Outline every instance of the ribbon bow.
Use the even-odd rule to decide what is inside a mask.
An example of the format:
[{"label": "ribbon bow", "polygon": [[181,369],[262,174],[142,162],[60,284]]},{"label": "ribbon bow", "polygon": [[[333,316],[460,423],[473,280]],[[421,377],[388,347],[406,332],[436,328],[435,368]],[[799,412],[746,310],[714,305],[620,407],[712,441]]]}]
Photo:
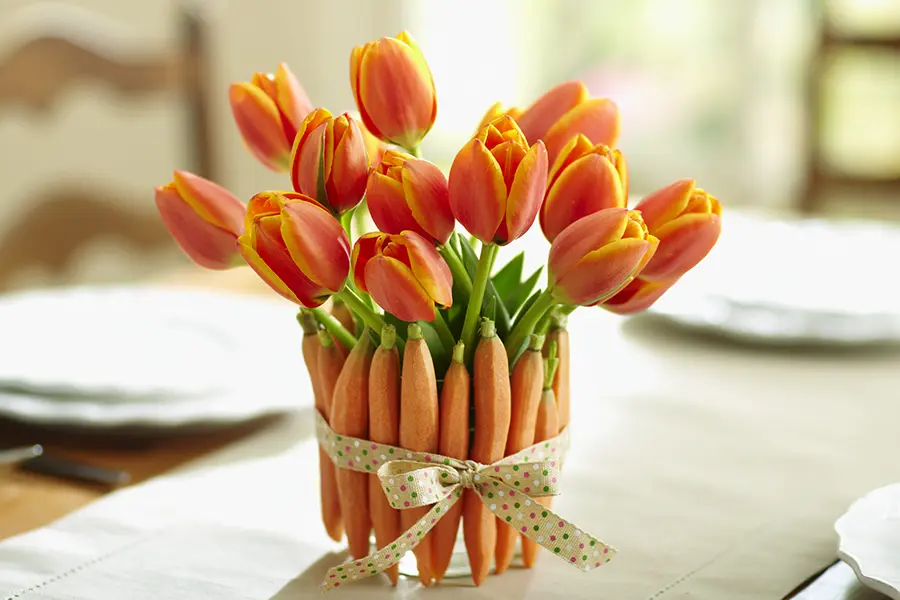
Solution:
[{"label": "ribbon bow", "polygon": [[336,434],[317,412],[317,435],[320,443],[338,467],[376,474],[392,507],[399,509],[433,505],[429,512],[398,538],[365,558],[349,561],[328,571],[322,587],[325,592],[346,583],[378,574],[399,562],[403,555],[417,544],[460,498],[464,488],[472,489],[492,513],[557,556],[584,571],[600,566],[612,558],[616,549],[577,528],[534,499],[557,494],[561,462],[568,444],[568,429],[555,438],[534,445],[489,465],[428,453],[417,452]]}]

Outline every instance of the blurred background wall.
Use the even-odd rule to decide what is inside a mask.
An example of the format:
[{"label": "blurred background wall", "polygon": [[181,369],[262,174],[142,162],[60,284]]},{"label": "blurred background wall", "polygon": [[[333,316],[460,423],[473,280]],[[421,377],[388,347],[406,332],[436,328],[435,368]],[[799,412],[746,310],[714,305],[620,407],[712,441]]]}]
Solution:
[{"label": "blurred background wall", "polygon": [[[550,85],[572,78],[584,79],[594,95],[613,97],[624,115],[621,145],[629,159],[632,193],[640,196],[679,177],[691,176],[731,205],[881,217],[900,215],[900,44],[900,0],[507,0],[395,0],[234,0],[127,2],[120,0],[4,0],[0,7],[0,163],[0,287],[135,279],[183,261],[156,221],[151,188],[169,180],[173,169],[193,165],[196,110],[178,88],[123,93],[85,68],[74,76],[41,57],[16,71],[16,57],[34,38],[62,33],[119,67],[104,69],[119,74],[134,62],[163,61],[163,83],[183,82],[185,58],[185,15],[199,15],[203,50],[199,60],[206,117],[205,145],[214,177],[244,199],[260,189],[288,187],[286,178],[261,168],[243,149],[227,103],[227,84],[288,61],[314,102],[336,112],[353,109],[348,79],[348,57],[353,45],[409,28],[425,51],[439,90],[438,123],[425,145],[426,156],[445,167],[493,101],[525,106]],[[92,199],[119,212],[82,240],[66,241],[72,231],[97,222],[97,212],[81,208]],[[57,269],[34,257],[56,243],[66,263]],[[25,229],[19,222],[30,209],[36,212]]]}]

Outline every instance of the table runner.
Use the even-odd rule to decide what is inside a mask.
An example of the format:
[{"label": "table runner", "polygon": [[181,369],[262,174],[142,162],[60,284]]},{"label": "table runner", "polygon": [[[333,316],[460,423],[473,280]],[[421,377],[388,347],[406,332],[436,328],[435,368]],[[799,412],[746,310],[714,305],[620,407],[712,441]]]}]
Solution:
[{"label": "table runner", "polygon": [[[456,580],[423,593],[414,580],[402,582],[397,593],[376,577],[329,597],[357,597],[361,589],[375,598],[415,596],[489,598],[608,598],[619,599],[685,598],[776,600],[835,559],[833,522],[858,495],[900,479],[895,430],[900,418],[900,400],[895,392],[900,360],[891,354],[779,353],[739,350],[665,334],[636,319],[627,325],[596,310],[573,317],[573,409],[572,446],[565,469],[566,487],[553,506],[586,528],[598,531],[620,551],[615,562],[585,575],[550,557],[542,557],[535,570],[514,569],[475,590],[468,580]],[[0,543],[0,600],[235,598],[319,598],[318,584],[328,568],[346,559],[339,545],[328,540],[317,521],[315,470],[307,468],[316,462],[312,415],[308,412],[177,472],[114,494],[46,528]]]}]

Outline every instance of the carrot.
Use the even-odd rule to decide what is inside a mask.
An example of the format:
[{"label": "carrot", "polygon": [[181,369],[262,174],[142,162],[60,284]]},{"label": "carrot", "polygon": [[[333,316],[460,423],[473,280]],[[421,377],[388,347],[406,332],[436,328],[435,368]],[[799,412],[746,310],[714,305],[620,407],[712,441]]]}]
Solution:
[{"label": "carrot", "polygon": [[[420,326],[416,324],[410,324],[404,353],[401,386],[400,430],[399,435],[401,447],[418,452],[437,452],[439,441],[439,409],[436,378],[432,358]],[[430,533],[425,535],[414,550],[420,582],[427,587],[432,584],[431,554],[432,542]],[[407,530],[429,511],[429,507],[418,507],[401,511],[401,526]]]},{"label": "carrot", "polygon": [[[369,378],[369,439],[380,444],[399,445],[400,377],[400,361],[396,343],[396,329],[389,324],[384,326],[381,333],[381,342],[372,359]],[[402,534],[400,522],[400,511],[392,508],[383,490],[377,475],[373,474],[369,477],[369,503],[373,526],[378,547],[382,548]],[[398,568],[395,564],[385,572],[393,585],[398,583]]]},{"label": "carrot", "polygon": [[[374,349],[374,345],[367,329],[347,358],[335,385],[332,412],[332,427],[337,433],[360,438],[366,438],[368,434],[368,389],[370,368]],[[369,537],[371,526],[368,497],[368,475],[364,473],[345,468],[339,462],[337,473],[337,480],[342,514],[347,532],[349,551],[354,558],[362,558],[369,554]]]},{"label": "carrot", "polygon": [[[334,387],[345,361],[344,357],[334,343],[332,337],[323,330],[318,332],[317,352],[315,361],[317,376],[314,380],[314,394],[316,380],[318,384],[318,393],[316,397],[316,407],[328,423],[332,425],[332,410]],[[321,509],[323,522],[329,537],[336,541],[340,541],[344,532],[344,525],[341,512],[337,482],[336,467],[324,449],[320,445],[319,452]],[[304,348],[305,350],[308,338],[304,337]]]},{"label": "carrot", "polygon": [[[481,328],[481,339],[475,352],[473,365],[475,422],[475,434],[469,458],[483,464],[489,464],[503,458],[509,429],[511,405],[509,372],[506,353],[503,344],[497,336],[494,322],[484,319]],[[466,490],[463,499],[463,519],[464,537],[473,578],[476,585],[480,585],[488,575],[496,544],[497,520],[473,490]]]},{"label": "carrot", "polygon": [[[345,328],[352,334],[356,334],[356,326],[354,316],[352,312],[345,303],[332,297],[332,308],[331,313],[341,324]],[[349,350],[336,339],[335,342],[344,354],[346,356]]]},{"label": "carrot", "polygon": [[[464,363],[464,343],[460,340],[453,349],[452,362],[445,376],[441,393],[439,448],[438,452],[442,455],[463,460],[467,457],[469,446],[469,425],[470,377]],[[449,567],[457,537],[462,511],[462,502],[457,501],[434,527],[432,535],[432,547],[433,573],[436,581],[440,582]]]},{"label": "carrot", "polygon": [[[558,360],[555,355],[556,345],[552,343],[548,358],[544,361],[544,379],[543,392],[537,414],[534,444],[555,437],[560,431],[556,399],[552,388],[555,372],[558,366]],[[522,552],[524,565],[529,569],[534,565],[540,548],[537,542],[523,535],[522,540]],[[552,501],[551,496],[535,498],[539,504],[549,507]]]},{"label": "carrot", "polygon": [[[541,399],[543,383],[543,360],[541,352],[545,336],[532,334],[527,351],[516,361],[512,374],[510,383],[511,393],[511,416],[505,452],[505,456],[511,455],[533,444],[538,408]],[[498,519],[497,541],[495,552],[495,573],[499,574],[505,571],[511,563],[519,533],[513,528]]]},{"label": "carrot", "polygon": [[570,354],[569,335],[567,329],[567,315],[554,314],[552,321],[552,328],[547,340],[548,344],[544,349],[546,357],[550,343],[555,342],[557,349],[558,367],[553,384],[553,390],[558,404],[559,426],[561,431],[570,424]]}]

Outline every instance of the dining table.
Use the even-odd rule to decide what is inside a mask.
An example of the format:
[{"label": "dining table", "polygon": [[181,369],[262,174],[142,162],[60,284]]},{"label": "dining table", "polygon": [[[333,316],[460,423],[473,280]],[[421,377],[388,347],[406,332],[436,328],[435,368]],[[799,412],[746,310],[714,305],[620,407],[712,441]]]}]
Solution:
[{"label": "dining table", "polygon": [[[900,353],[889,348],[775,348],[736,344],[684,331],[651,317],[623,318],[592,308],[575,312],[569,322],[572,342],[572,441],[554,511],[618,549],[612,562],[583,574],[552,555],[542,556],[535,569],[514,568],[477,588],[465,577],[426,590],[409,578],[393,589],[379,576],[328,593],[335,598],[606,598],[614,600],[680,598],[754,600],[872,600],[885,598],[860,586],[851,568],[837,560],[834,523],[860,495],[900,480],[898,429],[900,401],[896,392]],[[131,473],[128,485],[105,487],[27,473],[12,466],[0,466],[0,600],[56,600],[82,598],[313,598],[327,569],[348,558],[340,545],[327,539],[318,520],[315,428],[312,407],[210,432],[128,437],[34,426],[0,420],[0,448],[39,443],[52,455]],[[271,294],[249,271],[203,272],[188,268],[159,274],[151,283],[168,288],[205,288],[232,294]],[[298,356],[298,377],[306,377]]]}]

